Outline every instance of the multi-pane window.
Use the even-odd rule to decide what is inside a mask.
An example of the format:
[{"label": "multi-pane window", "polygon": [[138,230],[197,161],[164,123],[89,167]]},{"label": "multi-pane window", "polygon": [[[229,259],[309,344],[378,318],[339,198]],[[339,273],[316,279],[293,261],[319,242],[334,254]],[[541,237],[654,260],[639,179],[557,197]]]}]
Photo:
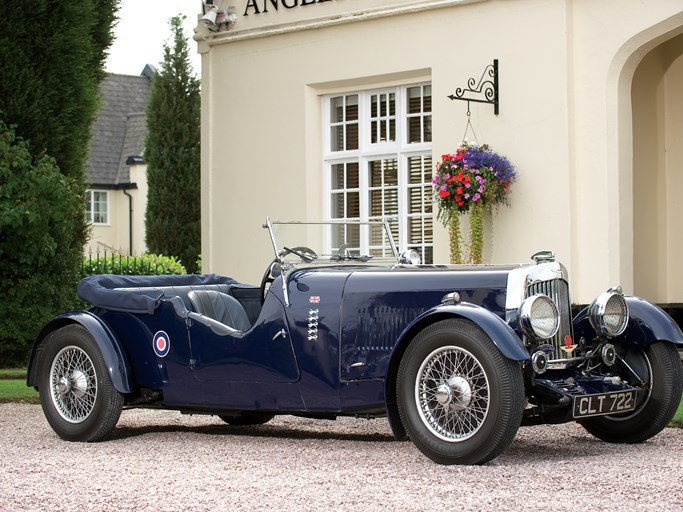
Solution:
[{"label": "multi-pane window", "polygon": [[86,221],[95,224],[108,224],[108,191],[87,190],[85,195],[86,203],[86,212],[85,210]]},{"label": "multi-pane window", "polygon": [[[400,248],[417,249],[425,263],[433,262],[431,123],[431,84],[412,84],[392,88],[331,95],[324,98],[326,134],[324,157],[326,174],[327,213],[330,219],[362,221],[384,219],[388,221],[394,238]],[[390,247],[380,231],[356,228],[353,233],[343,232],[340,226],[331,239],[332,249],[342,244],[365,254],[383,256],[390,254]]]}]

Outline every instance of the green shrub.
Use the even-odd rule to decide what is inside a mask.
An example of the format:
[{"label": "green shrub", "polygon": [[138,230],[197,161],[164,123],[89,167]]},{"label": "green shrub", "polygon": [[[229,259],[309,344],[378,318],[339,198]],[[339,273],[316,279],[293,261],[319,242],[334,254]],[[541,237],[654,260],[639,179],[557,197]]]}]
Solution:
[{"label": "green shrub", "polygon": [[139,275],[178,275],[187,273],[185,267],[174,257],[151,254],[147,254],[140,256],[124,256],[116,254],[109,256],[95,258],[85,257],[83,265],[83,277],[96,274]]},{"label": "green shrub", "polygon": [[25,365],[33,339],[44,322],[56,314],[72,308],[75,304],[74,290],[79,278],[80,248],[74,250],[74,243],[80,237],[77,220],[83,218],[83,202],[78,182],[62,174],[53,158],[45,155],[34,156],[27,142],[17,137],[14,130],[0,121],[0,234],[0,297],[0,366]]}]

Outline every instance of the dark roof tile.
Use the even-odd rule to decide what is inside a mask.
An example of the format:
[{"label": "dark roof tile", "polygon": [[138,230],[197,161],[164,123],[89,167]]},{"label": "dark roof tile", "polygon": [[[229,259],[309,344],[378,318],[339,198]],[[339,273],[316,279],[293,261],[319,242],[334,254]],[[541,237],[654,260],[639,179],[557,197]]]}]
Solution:
[{"label": "dark roof tile", "polygon": [[103,80],[100,87],[101,99],[101,107],[94,125],[86,171],[87,181],[91,187],[126,184],[130,182],[129,166],[125,164],[129,156],[143,156],[146,128],[145,112],[149,96],[151,81],[148,76],[136,76],[111,74]]}]

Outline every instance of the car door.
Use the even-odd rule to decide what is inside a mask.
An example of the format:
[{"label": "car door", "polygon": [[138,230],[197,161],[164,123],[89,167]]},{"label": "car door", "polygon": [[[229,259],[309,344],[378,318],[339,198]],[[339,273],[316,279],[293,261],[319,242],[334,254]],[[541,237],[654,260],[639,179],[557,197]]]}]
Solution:
[{"label": "car door", "polygon": [[251,328],[246,331],[233,331],[197,317],[191,316],[189,326],[193,373],[200,384],[205,405],[234,409],[264,409],[301,408],[301,399],[295,384],[299,379],[299,370],[292,344],[283,304],[270,293],[266,299],[259,317]]}]

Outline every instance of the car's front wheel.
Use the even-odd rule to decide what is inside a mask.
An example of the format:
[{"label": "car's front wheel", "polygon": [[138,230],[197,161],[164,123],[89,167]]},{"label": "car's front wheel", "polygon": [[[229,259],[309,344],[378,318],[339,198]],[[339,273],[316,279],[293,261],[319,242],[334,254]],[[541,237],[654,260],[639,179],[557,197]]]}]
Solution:
[{"label": "car's front wheel", "polygon": [[82,326],[73,324],[60,328],[49,335],[41,360],[41,370],[39,378],[39,392],[42,407],[47,420],[53,429],[62,439],[81,442],[98,441],[111,433],[120,416],[124,400],[123,396],[114,388],[107,373],[107,367],[100,350],[91,334]]},{"label": "car's front wheel", "polygon": [[584,419],[580,422],[587,431],[598,438],[608,442],[621,443],[639,443],[651,438],[665,428],[675,414],[680,403],[683,390],[683,369],[675,346],[667,342],[654,342],[641,351],[628,351],[623,358],[623,378],[639,387],[636,410],[619,415],[610,415]]},{"label": "car's front wheel", "polygon": [[472,322],[464,319],[447,319],[433,324],[422,331],[412,340],[402,358],[397,377],[397,402],[401,419],[411,440],[427,457],[441,464],[482,464],[498,456],[512,441],[521,423],[524,399],[523,376],[519,364],[504,357],[485,333]]}]

